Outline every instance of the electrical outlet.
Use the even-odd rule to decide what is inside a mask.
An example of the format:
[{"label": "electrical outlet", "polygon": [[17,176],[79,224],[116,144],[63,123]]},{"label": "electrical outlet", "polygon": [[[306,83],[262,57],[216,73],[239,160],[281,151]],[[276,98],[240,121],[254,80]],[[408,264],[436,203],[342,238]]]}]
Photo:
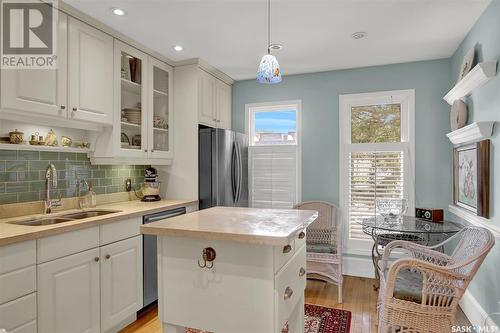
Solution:
[{"label": "electrical outlet", "polygon": [[127,178],[125,182],[125,187],[127,192],[131,191],[132,190],[132,186],[131,179],[129,178]]}]

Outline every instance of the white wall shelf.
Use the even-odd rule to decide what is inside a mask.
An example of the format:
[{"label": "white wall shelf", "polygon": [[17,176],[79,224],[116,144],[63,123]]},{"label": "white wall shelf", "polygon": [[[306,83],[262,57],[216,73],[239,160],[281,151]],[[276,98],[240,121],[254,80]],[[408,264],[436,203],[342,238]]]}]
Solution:
[{"label": "white wall shelf", "polygon": [[444,100],[449,104],[452,105],[456,99],[460,99],[468,95],[475,89],[483,85],[490,80],[496,76],[497,70],[497,60],[488,61],[477,64],[465,77],[461,80],[444,96]]},{"label": "white wall shelf", "polygon": [[486,121],[484,122],[476,122],[454,131],[447,134],[447,136],[453,144],[457,145],[480,141],[488,138],[492,136],[495,121]]},{"label": "white wall shelf", "polygon": [[89,153],[91,150],[87,148],[63,147],[59,146],[54,147],[52,146],[38,145],[18,144],[0,143],[0,150],[12,150],[35,151],[46,151],[61,152],[84,153]]}]

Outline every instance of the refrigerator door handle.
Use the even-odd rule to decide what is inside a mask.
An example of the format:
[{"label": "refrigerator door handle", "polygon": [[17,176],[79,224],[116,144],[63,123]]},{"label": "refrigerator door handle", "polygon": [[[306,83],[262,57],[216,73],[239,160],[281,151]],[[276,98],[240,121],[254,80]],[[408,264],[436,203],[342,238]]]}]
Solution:
[{"label": "refrigerator door handle", "polygon": [[237,148],[238,168],[238,178],[237,197],[235,202],[238,203],[240,199],[241,195],[242,184],[243,170],[242,171],[243,166],[242,163],[241,148],[239,143],[237,143]]},{"label": "refrigerator door handle", "polygon": [[231,183],[233,198],[233,202],[236,202],[237,197],[237,193],[238,187],[236,179],[236,174],[238,166],[237,165],[237,148],[236,143],[234,143],[232,148],[231,161]]}]

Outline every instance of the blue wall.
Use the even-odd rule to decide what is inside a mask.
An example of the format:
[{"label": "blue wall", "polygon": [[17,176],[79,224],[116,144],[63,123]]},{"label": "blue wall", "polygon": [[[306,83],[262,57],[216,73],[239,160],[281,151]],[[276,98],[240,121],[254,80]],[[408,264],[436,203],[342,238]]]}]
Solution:
[{"label": "blue wall", "polygon": [[405,89],[415,89],[416,99],[416,205],[447,208],[451,195],[451,145],[445,134],[449,132],[449,106],[441,99],[449,89],[451,71],[450,60],[434,60],[429,61],[296,75],[284,77],[283,83],[271,86],[258,84],[253,80],[235,82],[233,89],[232,125],[235,130],[245,132],[245,104],[261,102],[298,99],[302,100],[302,200],[316,199],[339,203],[339,94],[357,93]]},{"label": "blue wall", "polygon": [[[498,171],[500,167],[500,138],[499,134],[500,116],[500,75],[473,93],[467,100],[469,108],[469,122],[482,121],[497,121],[496,127],[492,140],[490,172],[490,219],[488,223],[500,227],[500,175]],[[500,60],[500,0],[494,0],[480,18],[461,44],[451,59],[452,74],[450,87],[454,85],[465,53],[472,47],[476,46],[476,57],[479,62],[487,60]],[[487,313],[500,312],[500,270],[498,269],[500,261],[500,245],[497,239],[497,244],[488,256],[476,277],[470,285],[469,290]]]}]

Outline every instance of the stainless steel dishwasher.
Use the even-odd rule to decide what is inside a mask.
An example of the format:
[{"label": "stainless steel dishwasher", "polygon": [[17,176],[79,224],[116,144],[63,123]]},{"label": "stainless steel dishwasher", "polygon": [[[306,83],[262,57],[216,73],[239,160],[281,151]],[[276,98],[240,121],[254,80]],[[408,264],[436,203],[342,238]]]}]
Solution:
[{"label": "stainless steel dishwasher", "polygon": [[[147,308],[157,301],[158,297],[158,290],[157,257],[157,237],[152,235],[143,235],[143,309]],[[143,224],[151,223],[156,221],[181,215],[186,213],[186,208],[184,207],[168,210],[148,215],[143,217]]]}]

